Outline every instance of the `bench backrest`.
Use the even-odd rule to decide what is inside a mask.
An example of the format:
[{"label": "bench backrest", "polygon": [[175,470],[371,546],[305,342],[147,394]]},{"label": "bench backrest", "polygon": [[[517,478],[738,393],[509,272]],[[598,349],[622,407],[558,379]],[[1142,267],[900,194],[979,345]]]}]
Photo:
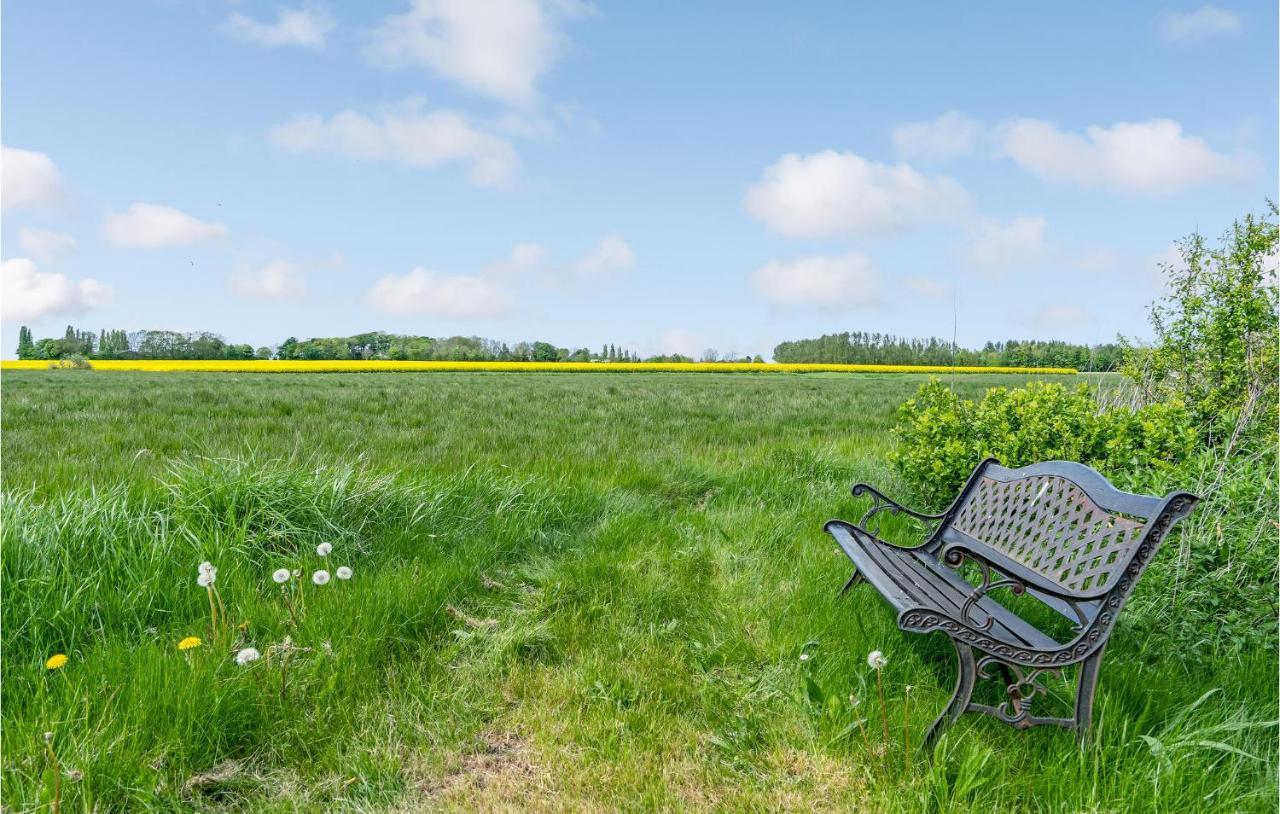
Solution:
[{"label": "bench backrest", "polygon": [[1120,577],[1145,535],[1149,520],[1160,511],[1165,501],[1154,497],[1121,492],[1094,470],[1079,463],[1052,461],[1012,470],[991,462],[984,462],[951,514],[949,527],[1073,593],[1093,593],[1110,588]]}]

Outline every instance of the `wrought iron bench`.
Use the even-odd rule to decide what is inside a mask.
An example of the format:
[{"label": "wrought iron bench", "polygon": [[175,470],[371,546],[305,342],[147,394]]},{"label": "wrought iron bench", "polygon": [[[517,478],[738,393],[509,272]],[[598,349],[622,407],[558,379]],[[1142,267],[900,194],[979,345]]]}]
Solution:
[{"label": "wrought iron bench", "polygon": [[[903,631],[946,633],[956,648],[959,666],[954,694],[923,740],[927,749],[946,726],[967,711],[987,713],[1021,730],[1044,723],[1075,729],[1081,738],[1089,727],[1101,658],[1122,605],[1173,523],[1188,515],[1200,498],[1181,491],[1160,498],[1119,491],[1095,470],[1076,462],[1050,461],[1010,470],[989,458],[978,465],[953,503],[942,513],[928,514],[907,508],[865,483],[853,486],[853,496],[869,495],[874,502],[857,524],[834,519],[824,525],[856,567],[841,594],[865,579],[897,610],[897,624]],[[1039,677],[1079,664],[1073,717],[1038,717],[1030,710],[1035,695],[1047,692]],[[1071,633],[1058,641],[991,596],[997,588],[1035,598],[1070,621]],[[917,545],[902,548],[879,538],[879,514],[885,512],[911,516],[925,525],[928,539]],[[999,671],[1008,699],[995,706],[971,702],[977,679],[994,679],[993,668]],[[960,568],[970,560],[974,583],[962,576]]]}]

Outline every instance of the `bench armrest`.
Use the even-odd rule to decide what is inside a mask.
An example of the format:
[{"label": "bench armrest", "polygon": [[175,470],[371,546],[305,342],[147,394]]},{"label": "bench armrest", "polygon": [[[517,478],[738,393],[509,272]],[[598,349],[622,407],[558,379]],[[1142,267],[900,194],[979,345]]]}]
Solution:
[{"label": "bench armrest", "polygon": [[940,520],[946,516],[946,512],[933,514],[916,511],[892,499],[876,488],[867,483],[857,483],[852,488],[852,496],[859,497],[865,494],[870,494],[873,499],[873,506],[863,518],[865,521],[869,516],[884,510],[889,510],[895,513],[904,513],[923,520]]},{"label": "bench armrest", "polygon": [[966,558],[977,564],[982,574],[982,581],[969,596],[961,610],[962,619],[970,624],[969,611],[982,597],[999,588],[1009,588],[1016,596],[1029,592],[1067,618],[1074,619],[1078,627],[1083,628],[1087,625],[1090,618],[1085,606],[1091,598],[1072,592],[1011,560],[998,560],[963,543],[947,543],[938,552],[939,559],[952,568],[959,568]]}]

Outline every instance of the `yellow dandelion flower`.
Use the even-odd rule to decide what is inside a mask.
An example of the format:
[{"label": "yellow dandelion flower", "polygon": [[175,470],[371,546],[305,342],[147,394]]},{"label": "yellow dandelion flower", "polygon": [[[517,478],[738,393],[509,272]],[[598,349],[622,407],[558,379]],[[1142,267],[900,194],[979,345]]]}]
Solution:
[{"label": "yellow dandelion flower", "polygon": [[189,636],[180,641],[177,646],[178,650],[183,651],[199,647],[202,645],[202,641],[199,637],[193,636]]},{"label": "yellow dandelion flower", "polygon": [[56,670],[61,668],[68,662],[68,658],[65,654],[59,653],[52,656],[44,663],[47,670]]}]

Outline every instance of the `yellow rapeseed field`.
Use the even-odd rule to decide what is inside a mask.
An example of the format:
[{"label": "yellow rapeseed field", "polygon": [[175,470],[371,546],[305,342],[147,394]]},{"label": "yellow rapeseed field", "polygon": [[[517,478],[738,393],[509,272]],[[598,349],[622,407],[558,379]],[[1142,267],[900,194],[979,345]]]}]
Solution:
[{"label": "yellow rapeseed field", "polygon": [[[1077,370],[1070,368],[913,366],[909,365],[723,363],[664,363],[512,362],[485,361],[475,362],[367,360],[93,360],[90,364],[94,370],[115,371],[180,372],[399,372],[432,371],[531,372],[748,372],[775,373],[834,372],[867,373],[1003,373],[1076,374]],[[7,360],[0,363],[2,370],[28,370],[45,369],[56,363],[45,360]]]}]

